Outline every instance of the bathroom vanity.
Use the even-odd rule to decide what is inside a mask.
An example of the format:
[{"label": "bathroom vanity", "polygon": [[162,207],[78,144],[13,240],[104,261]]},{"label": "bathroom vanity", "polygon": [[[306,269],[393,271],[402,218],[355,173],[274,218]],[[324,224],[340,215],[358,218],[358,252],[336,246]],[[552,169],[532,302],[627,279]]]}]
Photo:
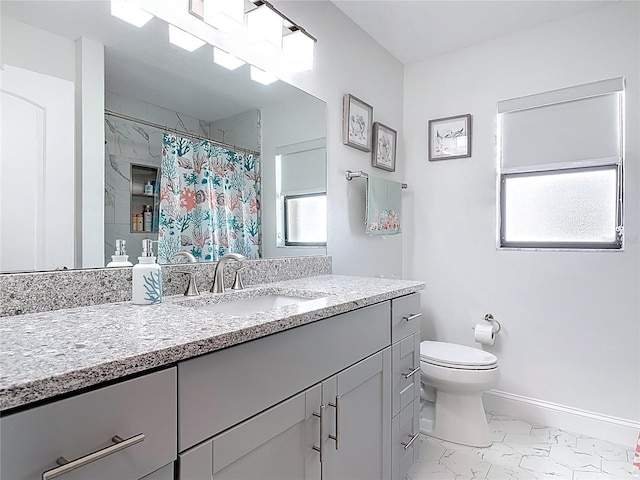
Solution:
[{"label": "bathroom vanity", "polygon": [[[138,479],[265,478],[292,479],[401,478],[414,461],[418,451],[420,305],[419,292],[425,285],[419,282],[326,275],[257,286],[229,294],[205,295],[190,300],[173,296],[159,306],[134,307],[126,302],[15,317],[14,344],[4,338],[2,347],[13,349],[2,358],[0,478],[9,480],[44,478]],[[242,316],[217,313],[206,309],[213,303],[274,294],[301,297],[304,301]],[[65,345],[50,345],[33,360],[24,349],[48,338],[42,328],[52,321]],[[21,355],[28,360],[27,373],[14,364]],[[58,457],[84,465],[65,473],[71,465]],[[96,339],[94,345],[85,345],[91,335]]]}]

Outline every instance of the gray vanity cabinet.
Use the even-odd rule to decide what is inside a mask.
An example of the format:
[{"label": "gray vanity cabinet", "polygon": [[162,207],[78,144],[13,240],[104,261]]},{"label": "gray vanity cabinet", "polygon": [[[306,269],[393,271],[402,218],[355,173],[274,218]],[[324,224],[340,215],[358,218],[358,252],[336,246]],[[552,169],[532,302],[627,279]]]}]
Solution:
[{"label": "gray vanity cabinet", "polygon": [[420,376],[420,324],[421,320],[420,307],[420,294],[414,294],[392,300],[392,389],[392,474],[390,478],[397,480],[404,479],[407,471],[418,458],[419,450]]},{"label": "gray vanity cabinet", "polygon": [[[362,478],[390,478],[391,411],[390,302],[387,301],[252,341],[179,364],[179,421],[180,441],[179,479],[187,480],[238,478],[249,479],[321,478],[329,479]],[[330,436],[339,438],[338,450]]]}]

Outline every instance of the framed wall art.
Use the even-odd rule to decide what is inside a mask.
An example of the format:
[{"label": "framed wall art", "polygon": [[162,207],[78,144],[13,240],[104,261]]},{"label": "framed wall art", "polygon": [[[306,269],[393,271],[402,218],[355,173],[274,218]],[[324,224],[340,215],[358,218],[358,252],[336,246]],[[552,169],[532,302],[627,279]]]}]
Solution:
[{"label": "framed wall art", "polygon": [[372,166],[392,172],[396,170],[396,154],[397,132],[394,130],[376,121],[373,125],[373,141],[372,162]]},{"label": "framed wall art", "polygon": [[347,145],[366,152],[370,152],[372,144],[372,129],[373,107],[369,105],[350,94],[345,94],[343,101],[343,144]]},{"label": "framed wall art", "polygon": [[429,147],[429,161],[470,157],[471,155],[472,138],[471,133],[471,114],[462,115],[430,120],[428,123]]}]

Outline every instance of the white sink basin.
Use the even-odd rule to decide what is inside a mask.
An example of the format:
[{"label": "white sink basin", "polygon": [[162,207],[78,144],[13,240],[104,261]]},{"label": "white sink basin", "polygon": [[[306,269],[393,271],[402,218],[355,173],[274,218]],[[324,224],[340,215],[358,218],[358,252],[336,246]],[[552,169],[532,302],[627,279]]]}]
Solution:
[{"label": "white sink basin", "polygon": [[244,316],[266,311],[277,308],[309,301],[313,299],[281,294],[266,294],[263,295],[226,301],[217,303],[202,305],[196,307],[197,309],[232,315]]}]

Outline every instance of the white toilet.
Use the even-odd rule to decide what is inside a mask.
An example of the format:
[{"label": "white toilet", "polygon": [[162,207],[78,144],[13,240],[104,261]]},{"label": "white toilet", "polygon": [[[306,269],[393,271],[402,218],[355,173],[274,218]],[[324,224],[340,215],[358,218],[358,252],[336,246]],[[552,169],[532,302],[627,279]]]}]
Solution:
[{"label": "white toilet", "polygon": [[497,356],[479,349],[450,343],[431,341],[422,341],[420,347],[421,380],[427,386],[434,387],[436,392],[435,405],[435,413],[432,430],[425,433],[434,437],[455,443],[477,447],[489,447],[492,443],[482,401],[482,393],[496,386],[500,376]]}]

